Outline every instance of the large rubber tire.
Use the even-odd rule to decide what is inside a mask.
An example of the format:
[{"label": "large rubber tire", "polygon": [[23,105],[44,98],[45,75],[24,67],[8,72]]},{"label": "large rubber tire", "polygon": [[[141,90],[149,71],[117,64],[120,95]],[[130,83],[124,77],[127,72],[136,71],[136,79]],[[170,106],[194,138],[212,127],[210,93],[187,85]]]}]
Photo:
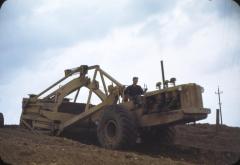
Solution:
[{"label": "large rubber tire", "polygon": [[133,117],[128,110],[116,105],[117,106],[112,106],[106,107],[108,108],[104,110],[99,123],[97,130],[97,134],[98,140],[101,146],[108,149],[125,149],[130,147],[136,144],[137,135],[137,131],[134,119]]},{"label": "large rubber tire", "polygon": [[4,125],[4,117],[2,113],[0,113],[0,127],[1,129]]}]

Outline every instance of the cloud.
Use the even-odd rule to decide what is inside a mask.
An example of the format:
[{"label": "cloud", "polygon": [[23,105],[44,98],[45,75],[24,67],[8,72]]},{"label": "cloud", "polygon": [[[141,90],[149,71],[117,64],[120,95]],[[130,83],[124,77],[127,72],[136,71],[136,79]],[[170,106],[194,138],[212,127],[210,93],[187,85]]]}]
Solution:
[{"label": "cloud", "polygon": [[165,3],[152,0],[147,2],[145,1],[128,1],[124,0],[117,3],[113,1],[106,0],[101,2],[96,0],[91,1],[59,0],[46,1],[48,0],[36,1],[29,0],[23,1],[18,0],[16,1],[7,1],[5,6],[1,9],[0,20],[0,35],[1,33],[0,47],[1,53],[0,60],[5,62],[0,67],[0,74],[4,76],[0,77],[1,83],[8,83],[6,72],[12,76],[15,76],[15,70],[24,67],[41,60],[43,54],[50,49],[56,49],[71,46],[81,41],[86,41],[93,40],[105,37],[114,28],[132,24],[143,20],[150,15],[156,12],[160,9],[170,5],[170,3]]}]

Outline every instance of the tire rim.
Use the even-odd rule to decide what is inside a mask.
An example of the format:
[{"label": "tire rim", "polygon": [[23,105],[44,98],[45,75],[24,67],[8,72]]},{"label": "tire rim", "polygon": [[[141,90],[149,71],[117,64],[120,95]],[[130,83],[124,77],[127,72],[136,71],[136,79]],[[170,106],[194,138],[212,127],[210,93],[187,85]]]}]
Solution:
[{"label": "tire rim", "polygon": [[109,120],[111,121],[108,121],[105,128],[106,134],[109,139],[114,139],[116,137],[117,133],[117,126],[115,121],[113,120]]}]

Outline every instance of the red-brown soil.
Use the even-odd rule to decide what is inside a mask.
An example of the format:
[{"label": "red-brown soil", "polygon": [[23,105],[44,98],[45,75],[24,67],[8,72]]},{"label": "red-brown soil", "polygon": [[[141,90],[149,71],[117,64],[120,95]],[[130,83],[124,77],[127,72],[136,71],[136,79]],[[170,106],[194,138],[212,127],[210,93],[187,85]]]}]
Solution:
[{"label": "red-brown soil", "polygon": [[0,164],[12,164],[19,165],[23,164],[36,165],[40,164],[43,165],[47,164],[52,165],[75,165],[79,164],[96,165],[100,164],[109,165],[127,164],[146,165],[150,165],[161,164],[165,165],[210,164],[214,164],[219,165],[224,164],[232,164],[236,162],[240,159],[240,128],[236,128],[224,126],[220,127],[216,133],[215,125],[201,124],[195,125],[181,125],[175,127],[176,133],[175,141],[173,145],[165,145],[156,143],[152,144],[139,144],[133,149],[126,151],[119,151],[107,150],[99,147],[95,138],[79,138],[75,136],[71,138],[75,140],[64,137],[55,137],[51,136],[34,134],[17,126],[6,126],[0,129]]}]

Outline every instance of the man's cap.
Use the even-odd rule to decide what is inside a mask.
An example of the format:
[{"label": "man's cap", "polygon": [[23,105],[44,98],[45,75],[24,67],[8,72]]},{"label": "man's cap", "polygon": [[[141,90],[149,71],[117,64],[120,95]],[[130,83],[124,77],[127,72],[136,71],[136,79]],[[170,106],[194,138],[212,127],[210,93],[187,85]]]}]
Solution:
[{"label": "man's cap", "polygon": [[138,81],[138,77],[133,77],[133,80],[137,79]]}]

